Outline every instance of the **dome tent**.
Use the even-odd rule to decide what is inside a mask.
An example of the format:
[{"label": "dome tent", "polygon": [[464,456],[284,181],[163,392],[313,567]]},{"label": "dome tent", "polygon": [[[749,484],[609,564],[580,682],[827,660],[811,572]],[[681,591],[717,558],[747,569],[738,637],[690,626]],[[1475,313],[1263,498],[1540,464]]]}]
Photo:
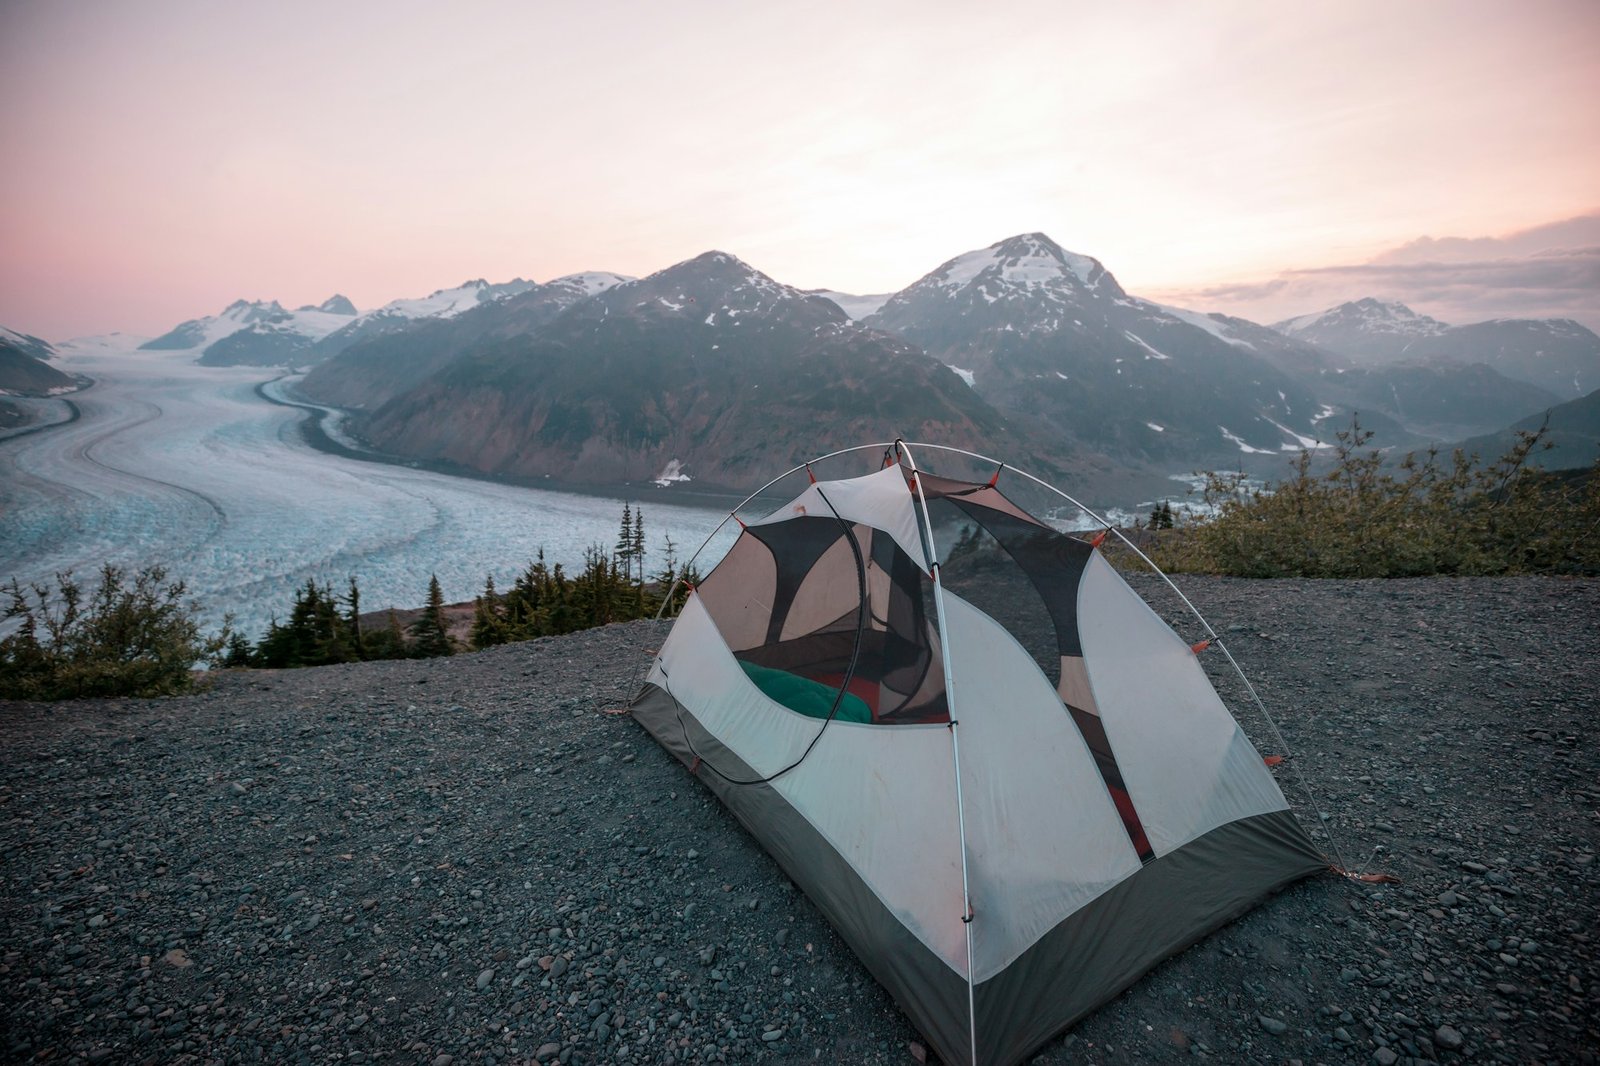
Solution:
[{"label": "dome tent", "polygon": [[[948,1063],[1013,1064],[1161,961],[1254,906],[1265,894],[1329,866],[1293,815],[1275,780],[1204,674],[1193,649],[1150,609],[1091,543],[1060,532],[1018,507],[998,486],[1000,467],[987,482],[941,477],[916,467],[917,452],[952,449],[895,442],[876,473],[811,483],[788,504],[742,526],[734,545],[687,600],[631,708],[636,719],[723,801],[817,906]],[[956,556],[984,560],[950,580]]]}]

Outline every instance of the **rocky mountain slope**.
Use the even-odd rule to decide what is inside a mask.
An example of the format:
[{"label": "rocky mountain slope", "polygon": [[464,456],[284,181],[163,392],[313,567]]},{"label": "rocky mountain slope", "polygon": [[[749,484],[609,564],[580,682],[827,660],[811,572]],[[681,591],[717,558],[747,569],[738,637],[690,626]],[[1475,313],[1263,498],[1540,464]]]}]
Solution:
[{"label": "rocky mountain slope", "polygon": [[1600,457],[1600,388],[1589,395],[1554,406],[1545,411],[1531,415],[1497,431],[1469,438],[1455,446],[1488,459],[1504,455],[1517,441],[1519,433],[1545,430],[1545,441],[1552,447],[1547,451],[1541,450],[1530,457],[1533,463],[1551,469],[1590,468]]},{"label": "rocky mountain slope", "polygon": [[1565,399],[1578,398],[1600,387],[1600,336],[1575,321],[1563,319],[1531,320],[1504,319],[1454,327],[1446,333],[1419,341],[1412,349],[1419,358],[1455,364],[1483,362],[1511,379],[1532,383]]},{"label": "rocky mountain slope", "polygon": [[593,272],[555,279],[497,299],[485,300],[455,314],[408,318],[396,312],[387,317],[380,313],[350,327],[351,335],[362,334],[341,350],[332,345],[338,335],[327,337],[327,350],[338,357],[317,364],[302,382],[299,391],[316,402],[355,409],[374,410],[417,385],[476,345],[491,340],[511,338],[538,330],[575,303],[632,279],[611,273]]},{"label": "rocky mountain slope", "polygon": [[42,396],[79,387],[81,382],[46,362],[54,356],[54,348],[47,342],[39,338],[0,327],[0,392],[25,396]]},{"label": "rocky mountain slope", "polygon": [[[637,622],[440,660],[371,663],[282,672],[223,671],[209,691],[183,699],[95,701],[46,707],[1,703],[0,936],[0,1052],[8,1062],[303,1062],[511,1063],[816,1062],[912,1066],[919,1036],[811,905],[717,801],[618,709],[635,691],[664,625]],[[1300,882],[1177,956],[1038,1051],[1038,1066],[1223,1063],[1586,1063],[1600,1044],[1600,874],[1594,818],[1600,762],[1589,709],[1600,703],[1600,660],[1586,620],[1600,615],[1600,581],[1526,578],[1341,582],[1183,579],[1183,587],[1220,630],[1278,718],[1294,757],[1274,770],[1304,824],[1334,829],[1349,866],[1400,877],[1400,884],[1361,885],[1329,874]],[[1284,753],[1248,714],[1242,723],[1266,753]]]},{"label": "rocky mountain slope", "polygon": [[[1302,377],[1283,371],[1259,351],[1260,335],[1248,340],[1228,320],[1169,308],[1129,296],[1097,259],[1066,251],[1044,234],[1023,234],[952,259],[888,300],[865,324],[899,334],[967,378],[975,389],[1001,411],[1089,448],[1156,462],[1199,461],[1292,451],[1316,443],[1334,409],[1322,403]],[[1274,340],[1280,360],[1289,358],[1290,345]]]},{"label": "rocky mountain slope", "polygon": [[422,298],[395,300],[354,320],[322,338],[311,348],[307,362],[319,363],[364,340],[400,332],[417,323],[447,320],[481,307],[522,294],[536,287],[533,282],[518,278],[502,283],[491,283],[481,278],[468,281],[456,287],[438,290]]},{"label": "rocky mountain slope", "polygon": [[[1530,383],[1509,378],[1482,363],[1460,364],[1398,363],[1324,371],[1321,376],[1327,395],[1358,411],[1364,426],[1373,422],[1374,411],[1405,427],[1418,439],[1446,440],[1497,429],[1532,412],[1539,412],[1560,402],[1558,395]],[[1394,433],[1385,434],[1385,443],[1397,443]]]},{"label": "rocky mountain slope", "polygon": [[1035,455],[1037,447],[1008,439],[1002,418],[955,375],[900,339],[855,325],[833,302],[781,285],[730,255],[712,251],[638,281],[617,285],[575,303],[535,329],[477,333],[485,322],[456,324],[447,345],[453,357],[424,380],[372,410],[362,429],[376,446],[423,459],[448,461],[481,472],[577,481],[650,480],[676,460],[696,479],[732,486],[830,449],[899,435],[992,444],[1006,437],[1008,446]]},{"label": "rocky mountain slope", "polygon": [[1569,319],[1505,319],[1452,327],[1397,303],[1386,303],[1370,298],[1346,303],[1326,311],[1281,322],[1274,327],[1286,335],[1336,352],[1352,365],[1384,365],[1461,366],[1481,363],[1514,381],[1531,384],[1564,400],[1579,397],[1600,387],[1600,336]]},{"label": "rocky mountain slope", "polygon": [[[606,272],[494,285],[481,279],[360,314],[343,296],[290,313],[276,303],[236,303],[217,316],[188,322],[145,347],[197,350],[201,362],[313,366],[300,388],[309,399],[358,411],[361,431],[382,451],[486,473],[571,480],[641,480],[688,465],[691,476],[728,482],[755,448],[775,463],[870,438],[929,435],[944,442],[1002,450],[1085,480],[1235,465],[1276,476],[1286,455],[1323,444],[1357,415],[1383,446],[1404,448],[1493,431],[1600,383],[1600,338],[1571,322],[1495,322],[1455,328],[1396,304],[1367,299],[1267,327],[1242,319],[1161,305],[1128,294],[1100,262],[1031,232],[955,257],[902,291],[885,297],[794,290],[745,267],[699,301],[686,263],[637,282]],[[732,292],[741,287],[784,295],[745,307]]]}]

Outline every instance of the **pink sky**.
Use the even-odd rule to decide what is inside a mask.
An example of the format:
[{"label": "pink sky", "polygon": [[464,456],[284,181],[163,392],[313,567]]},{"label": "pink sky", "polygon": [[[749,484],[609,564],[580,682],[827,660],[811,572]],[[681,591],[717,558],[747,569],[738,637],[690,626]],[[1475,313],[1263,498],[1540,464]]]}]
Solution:
[{"label": "pink sky", "polygon": [[[715,246],[790,284],[865,293],[898,290],[954,254],[1032,229],[1103,261],[1131,292],[1271,321],[1356,295],[1397,296],[1452,321],[1510,313],[1568,313],[1600,328],[1600,5],[1589,1],[1274,3],[825,3],[279,3],[11,0],[0,7],[0,247],[0,324],[55,340],[116,329],[152,335],[241,297],[304,305],[343,291],[363,309],[475,278],[549,277],[595,268],[642,275]],[[1475,245],[1411,245],[1422,236],[1509,239]]]}]

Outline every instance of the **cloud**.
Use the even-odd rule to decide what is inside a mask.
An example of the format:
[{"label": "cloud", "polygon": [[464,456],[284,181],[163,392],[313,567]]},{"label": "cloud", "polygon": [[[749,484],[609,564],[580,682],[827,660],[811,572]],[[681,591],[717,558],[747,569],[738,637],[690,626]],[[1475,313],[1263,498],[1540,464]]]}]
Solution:
[{"label": "cloud", "polygon": [[1367,296],[1399,301],[1449,323],[1460,324],[1500,317],[1571,317],[1600,332],[1600,213],[1547,224],[1503,237],[1463,238],[1418,238],[1361,263],[1290,269],[1271,278],[1213,285],[1158,294],[1163,300],[1270,322]]},{"label": "cloud", "polygon": [[1600,246],[1600,213],[1545,224],[1502,237],[1461,238],[1457,237],[1435,238],[1423,236],[1373,258],[1372,263],[1432,263],[1485,261],[1508,257],[1535,256],[1555,251]]}]

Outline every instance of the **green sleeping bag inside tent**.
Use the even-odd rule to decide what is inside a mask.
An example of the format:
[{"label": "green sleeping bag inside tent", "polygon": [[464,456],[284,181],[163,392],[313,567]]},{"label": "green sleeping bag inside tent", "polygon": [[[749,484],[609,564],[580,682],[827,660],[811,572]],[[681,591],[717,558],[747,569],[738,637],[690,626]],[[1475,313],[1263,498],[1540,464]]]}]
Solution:
[{"label": "green sleeping bag inside tent", "polygon": [[[838,690],[822,683],[788,672],[740,660],[740,664],[747,676],[767,697],[798,713],[817,719],[826,719],[833,707]],[[864,701],[853,694],[845,692],[834,720],[864,724],[871,724],[873,720],[870,709]]]}]

